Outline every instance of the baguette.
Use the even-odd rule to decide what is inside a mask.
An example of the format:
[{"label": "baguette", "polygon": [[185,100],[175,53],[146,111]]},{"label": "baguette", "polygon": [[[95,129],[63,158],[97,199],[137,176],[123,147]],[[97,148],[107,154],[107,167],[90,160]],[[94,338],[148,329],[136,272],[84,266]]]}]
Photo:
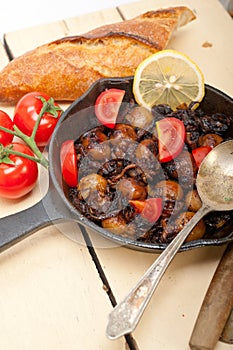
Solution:
[{"label": "baguette", "polygon": [[100,27],[79,36],[66,37],[40,46],[14,59],[6,65],[0,73],[0,102],[15,103],[25,94],[32,91],[37,91],[46,93],[58,101],[73,101],[79,97],[97,80],[101,78],[132,76],[141,61],[150,55],[166,47],[173,32],[178,28],[197,18],[191,9],[181,6],[154,11],[150,11],[129,20]]}]

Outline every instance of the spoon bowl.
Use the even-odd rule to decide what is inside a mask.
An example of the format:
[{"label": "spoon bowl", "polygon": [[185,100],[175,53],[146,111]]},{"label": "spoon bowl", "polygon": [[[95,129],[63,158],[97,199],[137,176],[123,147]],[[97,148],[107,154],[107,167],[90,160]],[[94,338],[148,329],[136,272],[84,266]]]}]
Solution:
[{"label": "spoon bowl", "polygon": [[222,143],[215,147],[205,158],[202,163],[198,172],[196,183],[198,192],[202,201],[202,206],[198,211],[186,225],[177,235],[146,272],[135,286],[122,302],[117,305],[112,311],[109,316],[109,322],[107,328],[107,336],[111,339],[115,339],[134,330],[148,303],[153,293],[164,273],[181,246],[197,223],[209,212],[214,211],[233,210],[233,139]]},{"label": "spoon bowl", "polygon": [[215,147],[206,157],[200,167],[196,181],[198,192],[201,198],[204,205],[207,205],[215,210],[224,211],[233,209],[233,141],[231,140],[223,143]]}]

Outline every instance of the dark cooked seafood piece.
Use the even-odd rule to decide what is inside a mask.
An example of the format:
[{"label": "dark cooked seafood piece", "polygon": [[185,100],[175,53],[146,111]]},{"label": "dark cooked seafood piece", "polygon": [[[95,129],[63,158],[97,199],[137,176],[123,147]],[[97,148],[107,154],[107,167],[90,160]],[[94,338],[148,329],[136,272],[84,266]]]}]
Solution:
[{"label": "dark cooked seafood piece", "polygon": [[171,178],[177,180],[184,187],[188,189],[193,187],[196,178],[197,172],[198,170],[192,155],[188,150],[183,150],[176,158],[169,162],[163,164],[163,167],[166,174],[168,178]]},{"label": "dark cooked seafood piece", "polygon": [[[151,112],[131,103],[130,108],[123,110],[119,118],[120,122],[111,129],[102,125],[88,131],[75,141],[75,149],[78,161],[79,178],[77,188],[68,188],[68,197],[73,204],[84,216],[106,229],[110,230],[116,234],[142,241],[156,243],[169,243],[174,237],[200,208],[202,204],[195,185],[198,167],[193,156],[193,150],[199,147],[206,146],[214,147],[225,140],[225,135],[232,128],[233,120],[221,113],[217,113],[213,115],[206,115],[201,110],[188,108],[180,109],[173,112],[169,106],[161,105],[153,107]],[[159,162],[158,134],[156,128],[156,122],[165,117],[177,118],[183,122],[185,127],[185,139],[183,148],[175,158],[163,163]],[[187,241],[198,239],[227,225],[233,219],[233,211],[225,213],[221,212],[209,214],[201,220],[189,236]],[[146,207],[147,199],[158,198],[162,199],[162,208],[158,220],[152,223],[141,213]]]},{"label": "dark cooked seafood piece", "polygon": [[207,146],[214,147],[223,142],[223,138],[219,135],[214,133],[209,133],[207,134],[201,135],[198,140],[198,145],[203,146]]}]

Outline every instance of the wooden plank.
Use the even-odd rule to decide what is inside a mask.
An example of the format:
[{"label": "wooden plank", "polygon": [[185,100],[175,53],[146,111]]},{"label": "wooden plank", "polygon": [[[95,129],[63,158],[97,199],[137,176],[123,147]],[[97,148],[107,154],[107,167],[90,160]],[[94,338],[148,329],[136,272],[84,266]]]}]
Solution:
[{"label": "wooden plank", "polygon": [[[178,254],[167,271],[143,315],[141,320],[133,334],[138,344],[143,350],[160,349],[173,350],[188,349],[189,338],[192,332],[192,328],[207,288],[224,249],[222,247],[212,248],[209,247]],[[110,249],[97,249],[98,256],[103,266],[105,266],[105,271],[118,302],[120,302],[135,285],[136,282],[156,259],[157,254],[146,254],[142,252],[130,251],[125,248],[114,248]],[[225,346],[220,342],[217,349],[225,350]]]},{"label": "wooden plank", "polygon": [[14,32],[6,33],[5,35],[5,39],[10,50],[13,56],[16,57],[38,46],[66,36],[72,35],[76,35],[84,33],[96,27],[101,25],[119,21],[121,20],[119,13],[116,9],[108,9],[98,12],[90,13],[80,16],[69,18],[62,21],[57,21],[53,23],[49,23],[45,25],[37,26],[30,28],[30,30],[27,28]]},{"label": "wooden plank", "polygon": [[96,27],[98,27],[105,24],[110,24],[116,22],[123,20],[122,19],[117,9],[107,9],[100,12],[96,12],[82,16],[78,16],[71,18],[66,19],[65,22],[67,27],[69,31],[69,35],[79,35],[84,33]]},{"label": "wooden plank", "polygon": [[83,244],[74,243],[59,232],[57,228],[53,227],[40,231],[0,256],[1,311],[0,328],[1,326],[0,348],[11,350],[21,349],[26,350],[54,349],[61,350],[84,348],[88,350],[99,349],[125,350],[124,338],[113,343],[105,337],[105,315],[110,311],[111,305],[89,254]]},{"label": "wooden plank", "polygon": [[[201,304],[211,279],[224,249],[220,247],[204,248],[180,254],[177,256],[162,280],[161,284],[152,299],[140,323],[134,333],[139,345],[145,350],[157,348],[167,350],[187,349],[190,336]],[[217,0],[205,1],[199,0],[175,1],[143,0],[134,4],[119,6],[124,18],[131,18],[144,11],[163,7],[187,4],[197,12],[197,19],[177,32],[170,42],[169,47],[186,53],[198,63],[203,71],[206,82],[220,89],[233,96],[233,87],[232,83],[233,71],[233,54],[230,43],[232,42],[233,25],[232,21]],[[93,236],[97,253],[118,301],[122,299],[155,259],[157,255],[141,253],[120,248],[105,249],[101,248],[101,242]],[[229,345],[218,342],[216,350],[228,349]],[[210,42],[213,46],[203,47],[203,42]]]},{"label": "wooden plank", "polygon": [[[1,348],[6,348],[7,340],[13,350],[18,348],[12,336],[12,329],[6,325],[15,325],[16,330],[21,319],[22,309],[25,308],[27,312],[20,328],[21,335],[17,337],[15,330],[13,334],[20,345],[25,333],[26,316],[29,319],[30,344],[35,349],[43,348],[37,334],[45,334],[47,348],[66,349],[64,344],[66,337],[69,342],[73,341],[73,348],[77,348],[80,342],[85,349],[92,349],[96,344],[100,344],[99,349],[122,349],[122,341],[107,342],[104,335],[109,307],[101,295],[99,282],[89,265],[88,256],[76,258],[76,244],[60,237],[55,228],[50,228],[39,232],[32,238],[25,241],[5,255],[6,264],[0,273],[0,279],[6,304],[2,320],[5,334],[0,342]],[[139,342],[139,347],[145,350],[155,349],[174,350],[186,349],[193,325],[206,290],[223,250],[222,247],[201,249],[179,254],[165,276],[161,284],[135,333],[136,338]],[[198,16],[198,25],[194,22],[177,33],[170,45],[192,55],[203,68],[208,81],[220,86],[233,95],[232,86],[226,79],[226,70],[231,76],[233,67],[229,65],[229,57],[225,58],[220,41],[224,37],[224,42],[231,42],[230,32],[225,29],[233,29],[216,0],[196,1],[186,0],[184,4],[189,4],[196,9]],[[156,255],[133,251],[118,247],[93,233],[92,237],[100,260],[109,280],[118,301],[125,295],[156,257]],[[7,41],[13,51],[17,55],[38,43],[48,39],[46,26],[34,32],[33,39],[31,28],[29,34],[20,38],[23,48],[16,43],[19,32],[6,34]],[[156,0],[144,0],[134,4],[122,6],[119,8],[126,19],[152,8],[161,8],[161,2]],[[100,307],[94,310],[93,318],[86,317],[84,313],[90,313],[92,305],[86,305],[88,299],[92,303],[91,294],[85,299],[83,293],[74,282],[78,274],[75,267],[80,265],[81,280],[80,289],[96,290]],[[78,325],[80,339],[74,338],[77,325],[75,318],[81,306],[82,322]],[[76,28],[76,19],[64,21],[69,23],[71,32],[82,29],[84,24],[78,23]],[[217,51],[202,47],[203,39],[208,40],[217,38],[213,43]],[[63,294],[67,295],[73,282],[75,286],[70,295],[62,305],[61,310],[57,310]],[[12,205],[5,202],[0,204],[6,210],[19,210],[20,204],[16,203]],[[30,293],[24,298],[21,291],[25,290],[32,291],[32,295],[39,297],[39,304],[35,297],[30,299],[30,308],[27,303]],[[56,291],[56,287],[61,287],[59,278],[60,270],[62,270],[61,277],[69,287],[62,286],[61,293]],[[21,297],[17,303],[17,290],[11,291],[16,280],[19,287]],[[184,3],[180,1],[170,1],[164,0],[163,7]],[[49,320],[52,324],[50,334],[44,333],[43,320],[47,320],[44,327],[49,328]],[[82,302],[76,305],[72,311],[72,299],[80,297]],[[65,327],[62,322],[63,314],[72,319]],[[67,28],[59,23],[59,37],[61,32],[67,34]],[[216,350],[225,350],[228,346],[218,342]],[[88,335],[84,325],[88,321],[92,330]],[[208,66],[210,56],[212,60],[215,53],[218,57],[213,64]],[[7,298],[8,292],[15,306],[10,307],[10,302]],[[36,285],[33,274],[40,275]],[[84,337],[94,338],[88,344]],[[96,26],[90,18],[89,25]],[[53,275],[47,272],[53,267]],[[204,36],[207,27],[207,31],[209,38]],[[43,289],[38,292],[38,284]],[[12,254],[15,260],[11,265]],[[224,28],[219,35],[219,28]],[[16,263],[18,268],[14,275]],[[8,308],[12,312],[7,315]],[[58,326],[54,325],[58,318]],[[23,301],[21,310],[20,299]],[[216,70],[222,74],[216,75]],[[64,267],[64,261],[69,266]],[[87,274],[81,273],[87,269]],[[51,280],[52,287],[47,282]],[[58,334],[58,340],[53,339]],[[52,302],[52,309],[48,306]],[[96,323],[100,323],[97,330]],[[24,340],[25,350],[27,345]],[[221,68],[219,62],[221,56]],[[47,274],[41,274],[46,270]],[[86,275],[90,275],[89,281]],[[52,288],[54,300],[50,288]],[[64,307],[68,307],[68,313]],[[49,241],[44,238],[48,237]]]},{"label": "wooden plank", "polygon": [[63,21],[58,21],[53,23],[49,23],[46,25],[31,27],[29,31],[28,28],[21,29],[15,32],[10,32],[5,34],[4,37],[13,57],[16,57],[45,43],[52,41],[64,36],[67,30],[65,25]]},{"label": "wooden plank", "polygon": [[0,46],[0,67],[1,67],[5,66],[8,62],[8,60],[9,62],[8,57],[4,48],[1,44]]},{"label": "wooden plank", "polygon": [[232,19],[222,6],[218,0],[208,0],[204,1],[200,0],[165,0],[162,2],[158,0],[144,0],[131,4],[121,5],[119,8],[125,19],[132,18],[146,10],[154,10],[162,7],[177,6],[183,5],[188,6],[196,12],[197,19],[186,26],[178,30],[169,43],[168,48],[172,48],[183,52],[190,56],[200,67],[204,73],[206,83],[213,85],[228,94],[233,95],[232,86],[232,80],[228,77],[233,74],[233,52],[232,48],[233,34],[233,23]]},{"label": "wooden plank", "polygon": [[[120,339],[113,343],[105,337],[106,318],[102,316],[108,314],[111,309],[111,303],[84,241],[76,225],[62,224],[64,225],[51,226],[38,232],[0,255],[1,313],[0,326],[2,333],[0,340],[0,348],[11,350],[22,349],[27,350],[54,349],[61,350],[82,348],[87,350],[102,349],[125,350],[125,338]],[[28,208],[40,200],[47,191],[48,181],[48,174],[46,170],[40,169],[40,180],[33,191],[22,199],[16,200],[9,200],[0,198],[0,217],[6,216]],[[9,61],[4,49],[0,44],[0,69]],[[0,105],[0,109],[5,111],[13,118],[14,106]],[[67,238],[64,233],[70,232],[75,241]]]}]

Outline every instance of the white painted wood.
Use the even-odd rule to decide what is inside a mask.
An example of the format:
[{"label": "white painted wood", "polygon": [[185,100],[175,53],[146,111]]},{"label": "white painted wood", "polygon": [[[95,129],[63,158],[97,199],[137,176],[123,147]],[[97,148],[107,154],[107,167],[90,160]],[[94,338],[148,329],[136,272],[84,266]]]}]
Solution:
[{"label": "white painted wood", "polygon": [[7,42],[14,57],[16,57],[38,46],[61,38],[66,36],[73,35],[77,35],[82,34],[98,26],[115,22],[120,21],[121,17],[116,9],[107,9],[99,12],[84,14],[83,16],[79,16],[68,18],[62,21],[58,21],[51,23],[43,25],[31,27],[29,31],[27,27],[23,29],[15,32],[5,33],[5,39]]},{"label": "white painted wood", "polygon": [[[1,313],[0,324],[1,333],[0,348],[8,350],[28,349],[43,350],[83,349],[88,350],[125,349],[125,340],[110,341],[106,339],[105,334],[108,313],[111,307],[91,258],[79,236],[73,232],[72,236],[78,243],[68,239],[57,227],[51,227],[40,231],[0,256],[0,282],[1,288],[0,309]],[[188,341],[201,304],[224,247],[207,247],[179,254],[169,268],[134,334],[140,349],[147,350],[157,349],[162,350],[188,350]],[[132,4],[120,6],[120,10],[126,19],[150,9],[185,4],[195,9],[198,19],[177,32],[168,47],[177,49],[189,55],[199,64],[204,73],[207,82],[233,96],[233,67],[232,36],[233,22],[216,0],[144,0]],[[121,300],[156,257],[156,254],[143,253],[116,246],[94,233],[91,234],[98,256],[117,300]],[[119,13],[114,9],[71,18],[41,26],[37,26],[6,34],[6,40],[11,50],[16,56],[43,43],[66,35],[84,32],[94,27],[120,19]],[[40,183],[35,190],[22,201],[14,201],[0,200],[1,217],[28,207],[42,197]],[[230,350],[232,346],[218,342],[215,350]],[[2,47],[0,53],[0,67],[7,63]],[[7,112],[12,116],[14,107],[1,106]],[[203,47],[204,42],[209,42],[211,47]],[[42,184],[47,175],[42,173]]]}]

